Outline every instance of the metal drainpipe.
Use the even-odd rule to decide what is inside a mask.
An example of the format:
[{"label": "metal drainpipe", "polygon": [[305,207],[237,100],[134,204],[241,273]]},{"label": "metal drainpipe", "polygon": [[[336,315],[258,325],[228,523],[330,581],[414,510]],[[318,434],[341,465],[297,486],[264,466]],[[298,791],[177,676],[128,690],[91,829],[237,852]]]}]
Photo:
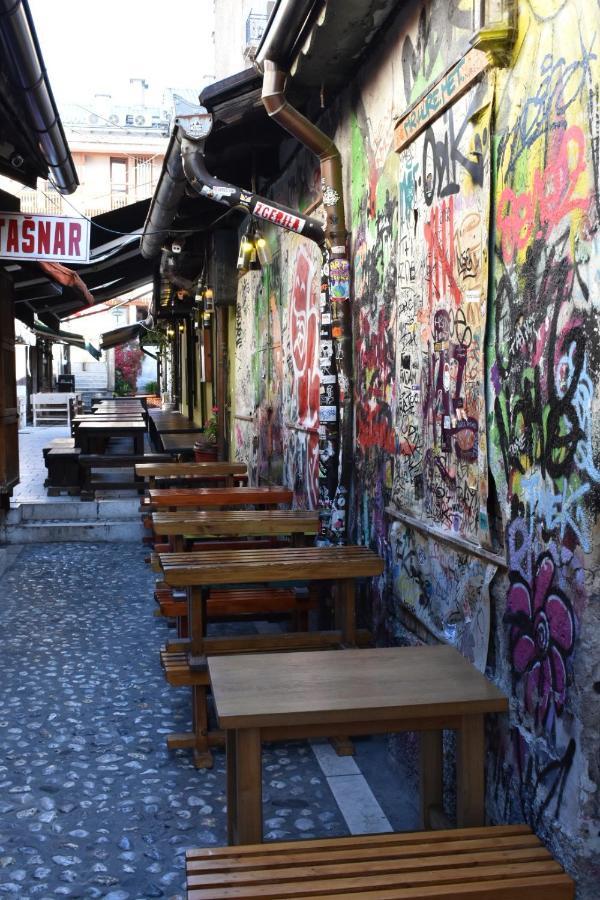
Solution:
[{"label": "metal drainpipe", "polygon": [[335,495],[332,499],[332,514],[330,532],[333,539],[344,541],[346,534],[346,513],[353,461],[353,359],[352,326],[349,287],[349,261],[347,255],[347,234],[345,226],[341,156],[333,140],[289,104],[285,96],[285,82],[288,75],[274,62],[265,58],[263,65],[264,71],[262,101],[269,116],[316,155],[320,159],[323,202],[326,214],[325,238],[329,254],[327,275],[329,298],[331,302],[331,333],[337,365],[339,420],[339,444],[331,424],[325,423],[325,451],[329,442],[339,450],[339,479]]}]

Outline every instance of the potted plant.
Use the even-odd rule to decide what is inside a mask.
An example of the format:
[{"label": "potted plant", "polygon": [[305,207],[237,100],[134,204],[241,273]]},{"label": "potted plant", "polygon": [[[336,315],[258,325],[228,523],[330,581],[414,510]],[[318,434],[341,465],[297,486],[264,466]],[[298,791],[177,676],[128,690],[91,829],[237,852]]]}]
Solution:
[{"label": "potted plant", "polygon": [[217,460],[217,419],[218,407],[213,406],[210,418],[204,423],[204,430],[201,438],[194,443],[194,457],[196,462],[205,461],[213,461]]}]

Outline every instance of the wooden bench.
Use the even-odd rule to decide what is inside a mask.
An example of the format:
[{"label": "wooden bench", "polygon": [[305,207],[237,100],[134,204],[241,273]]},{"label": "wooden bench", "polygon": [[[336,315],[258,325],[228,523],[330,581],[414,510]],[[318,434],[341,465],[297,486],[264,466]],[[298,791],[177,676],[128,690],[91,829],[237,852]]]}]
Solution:
[{"label": "wooden bench", "polygon": [[48,496],[56,496],[65,491],[72,496],[79,495],[81,488],[81,477],[79,464],[80,452],[78,448],[66,445],[52,448],[46,455],[46,464],[48,471],[46,482]]},{"label": "wooden bench", "polygon": [[224,462],[217,462],[179,463],[170,461],[161,463],[144,463],[136,466],[136,474],[148,480],[148,487],[154,490],[157,482],[171,482],[176,486],[189,482],[193,483],[204,479],[211,481],[222,480],[225,486],[233,486],[237,483],[245,483],[247,479],[247,466],[244,464]]},{"label": "wooden bench", "polygon": [[[152,529],[151,512],[172,510],[170,511],[199,509],[209,510],[238,508],[248,506],[276,507],[280,504],[290,505],[293,498],[293,492],[286,488],[278,487],[212,487],[208,488],[187,488],[151,489],[148,496],[141,501],[142,523],[145,529]],[[146,537],[144,543],[153,543],[153,538]]]},{"label": "wooden bench", "polygon": [[279,504],[291,504],[293,497],[293,493],[290,489],[279,486],[266,487],[183,488],[158,489],[150,490],[148,508],[161,509],[204,509],[224,507],[238,507],[248,505],[275,506]]},{"label": "wooden bench", "polygon": [[[140,492],[144,491],[144,482],[135,472],[136,465],[141,461],[147,459],[159,462],[170,458],[163,454],[148,454],[144,455],[126,454],[81,454],[79,458],[79,464],[82,470],[82,481],[81,500],[93,500],[95,496],[95,491],[100,489],[119,490],[134,490]],[[134,470],[134,480],[108,482],[99,480],[94,481],[92,474],[93,470],[114,468]]]},{"label": "wooden bench", "polygon": [[[308,612],[317,608],[318,604],[316,597],[310,595],[308,589],[294,588],[235,588],[210,590],[207,602],[207,620],[212,621],[231,621],[263,617],[267,619],[284,616],[292,617],[294,630],[308,630]],[[187,635],[187,598],[174,595],[162,587],[154,593],[162,616],[178,619],[178,634],[183,637]]]},{"label": "wooden bench", "polygon": [[171,750],[192,748],[194,752],[194,765],[198,768],[212,768],[213,760],[209,747],[223,745],[224,739],[221,732],[209,732],[206,696],[210,683],[208,673],[190,672],[186,654],[181,652],[170,652],[164,649],[160,654],[161,665],[164,671],[167,682],[174,687],[190,687],[192,691],[192,733],[173,733],[167,736],[167,748]]},{"label": "wooden bench", "polygon": [[187,900],[223,900],[234,897],[267,900],[290,898],[297,900],[331,900],[334,896],[350,900],[514,900],[573,900],[575,884],[527,826],[499,826],[346,837],[188,850],[186,854]]},{"label": "wooden bench", "polygon": [[[51,451],[55,449],[72,449],[75,445],[74,439],[71,437],[64,437],[62,438],[55,438],[48,443],[42,450],[45,468],[48,468],[48,456]],[[48,486],[49,481],[47,476],[43,486]]]}]

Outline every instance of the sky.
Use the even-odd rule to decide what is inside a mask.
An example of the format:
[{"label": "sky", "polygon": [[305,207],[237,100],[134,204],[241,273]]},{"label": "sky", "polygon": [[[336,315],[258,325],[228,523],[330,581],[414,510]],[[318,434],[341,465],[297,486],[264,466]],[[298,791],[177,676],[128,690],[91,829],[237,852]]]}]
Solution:
[{"label": "sky", "polygon": [[115,100],[127,101],[130,78],[143,78],[149,83],[148,104],[159,103],[165,87],[190,88],[199,93],[204,85],[214,80],[211,42],[213,0],[171,0],[160,4],[151,0],[29,0],[29,5],[51,86],[59,108],[66,103],[85,103],[97,93],[110,93]]}]

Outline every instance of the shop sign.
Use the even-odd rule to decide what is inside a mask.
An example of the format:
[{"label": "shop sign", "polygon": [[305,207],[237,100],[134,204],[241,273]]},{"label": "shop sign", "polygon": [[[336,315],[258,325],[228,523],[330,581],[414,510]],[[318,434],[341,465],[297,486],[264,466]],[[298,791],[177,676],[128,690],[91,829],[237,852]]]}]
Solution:
[{"label": "shop sign", "polygon": [[0,212],[0,260],[39,260],[66,263],[86,263],[89,259],[90,224],[88,219],[8,212]]}]

